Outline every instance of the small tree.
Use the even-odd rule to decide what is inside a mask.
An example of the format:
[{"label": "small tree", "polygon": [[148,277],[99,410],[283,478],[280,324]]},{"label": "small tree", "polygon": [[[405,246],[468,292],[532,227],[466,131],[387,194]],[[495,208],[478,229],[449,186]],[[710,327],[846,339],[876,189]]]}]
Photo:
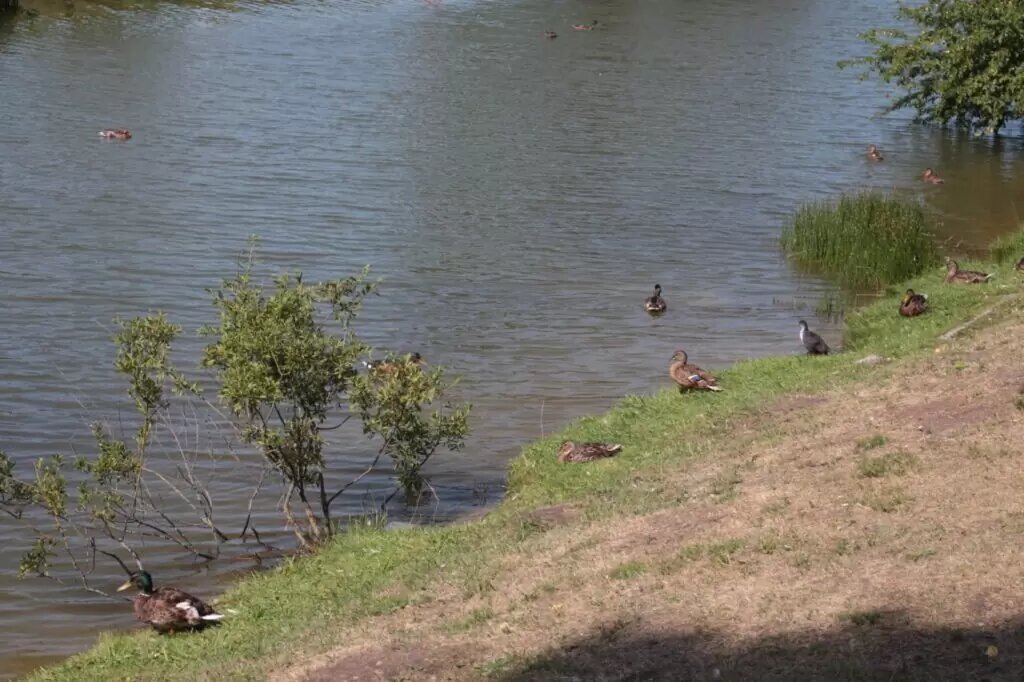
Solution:
[{"label": "small tree", "polygon": [[[229,536],[214,523],[214,495],[196,475],[198,457],[216,465],[224,451],[198,452],[198,442],[179,437],[182,425],[171,412],[172,396],[183,402],[184,426],[192,432],[229,421],[243,443],[257,447],[265,462],[249,496],[249,513],[236,537],[245,541],[249,532],[260,542],[259,534],[251,525],[252,509],[270,471],[278,473],[283,484],[282,511],[303,546],[314,546],[338,531],[330,510],[337,498],[369,474],[384,455],[392,462],[400,488],[416,498],[426,485],[421,469],[439,447],[459,449],[468,430],[468,406],[454,407],[442,401],[450,385],[439,367],[426,371],[410,357],[388,356],[387,371],[358,372],[356,366],[371,350],[351,329],[365,297],[375,289],[364,270],[356,276],[308,285],[300,276],[279,275],[268,288],[254,280],[252,250],[236,274],[212,293],[220,321],[200,331],[212,339],[202,355],[202,366],[213,370],[221,402],[231,410],[228,416],[170,362],[172,344],[181,330],[159,313],[117,323],[115,368],[128,379],[128,392],[138,412],[138,426],[130,437],[120,440],[106,424],[93,425],[96,452],[70,461],[57,455],[36,461],[32,475],[17,478],[13,460],[0,451],[0,510],[27,525],[34,533],[33,544],[23,557],[20,573],[64,580],[49,570],[56,556],[61,553],[86,589],[102,593],[88,582],[99,552],[121,561],[113,552],[126,552],[142,567],[133,545],[146,538],[168,542],[201,559],[214,559]],[[326,432],[337,438],[362,438],[357,427],[338,432],[354,415],[362,419],[362,433],[381,440],[367,455],[369,466],[351,481],[331,487]],[[199,416],[202,409],[210,413],[210,421]],[[210,542],[200,542],[201,534],[210,534]],[[294,504],[304,520],[296,520]]]},{"label": "small tree", "polygon": [[969,129],[982,129],[995,135],[1008,122],[1024,117],[1024,4],[1016,0],[930,0],[921,6],[900,6],[897,15],[915,24],[914,33],[893,29],[873,29],[862,36],[874,49],[870,56],[840,63],[841,68],[856,63],[867,67],[864,78],[874,72],[886,82],[898,85],[906,93],[893,101],[886,111],[910,108],[915,110],[917,120],[942,124],[952,122]]},{"label": "small tree", "polygon": [[[307,285],[301,276],[279,275],[269,293],[253,279],[251,253],[234,278],[225,281],[213,297],[220,314],[220,322],[201,331],[217,339],[205,349],[203,365],[216,370],[221,398],[239,421],[242,440],[258,447],[269,465],[282,476],[286,487],[282,508],[301,543],[312,546],[337,531],[331,517],[331,506],[342,493],[372,470],[382,454],[388,454],[395,467],[401,487],[418,492],[422,485],[421,468],[441,444],[455,451],[468,433],[468,406],[456,409],[446,405],[423,417],[423,408],[441,399],[448,386],[440,369],[424,372],[409,358],[389,363],[397,372],[358,375],[356,363],[371,350],[356,335],[351,326],[365,298],[376,286],[367,280],[367,271],[351,277]],[[338,428],[350,420],[349,402],[356,406],[366,434],[380,437],[383,442],[367,472],[337,489],[328,489],[324,433]],[[292,512],[291,503],[296,496],[305,521],[299,522]],[[332,321],[334,333],[324,324]],[[338,423],[326,424],[330,416]]]}]

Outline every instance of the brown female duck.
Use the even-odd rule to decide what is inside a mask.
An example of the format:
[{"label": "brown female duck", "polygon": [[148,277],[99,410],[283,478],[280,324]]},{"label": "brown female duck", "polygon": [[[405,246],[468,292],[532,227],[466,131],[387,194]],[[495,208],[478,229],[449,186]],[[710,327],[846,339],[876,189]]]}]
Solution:
[{"label": "brown female duck", "polygon": [[555,39],[558,37],[556,32],[548,30],[543,33],[544,37],[548,39]]},{"label": "brown female duck", "polygon": [[944,180],[939,176],[930,168],[926,168],[922,174],[922,179],[925,183],[934,184],[943,184]]},{"label": "brown female duck", "polygon": [[622,450],[622,446],[618,444],[610,444],[593,442],[581,443],[575,443],[571,441],[564,441],[558,451],[558,462],[587,462],[613,456]]},{"label": "brown female duck", "polygon": [[1016,263],[1015,268],[1018,272],[1024,272],[1024,257],[1023,257]]},{"label": "brown female duck", "polygon": [[170,587],[164,587],[154,590],[151,575],[144,571],[131,574],[128,581],[119,587],[117,591],[124,591],[134,586],[140,591],[133,599],[134,611],[137,619],[150,625],[158,632],[165,633],[200,630],[222,619],[223,615],[219,614],[210,606],[201,600],[183,591]]},{"label": "brown female duck", "polygon": [[669,370],[669,376],[680,386],[680,390],[690,390],[695,389],[717,391],[723,390],[717,384],[717,380],[713,375],[698,367],[688,363],[688,357],[685,351],[680,349],[673,354]]},{"label": "brown female duck", "polygon": [[132,133],[126,129],[106,129],[99,132],[99,136],[105,139],[118,140],[126,141],[132,138]]},{"label": "brown female duck", "polygon": [[927,294],[917,294],[912,289],[908,289],[900,303],[899,314],[905,317],[911,317],[919,315],[923,313],[927,310]]},{"label": "brown female duck", "polygon": [[868,146],[867,154],[867,158],[872,161],[883,161],[884,158],[880,152],[874,144]]},{"label": "brown female duck", "polygon": [[598,20],[593,20],[591,24],[580,24],[572,25],[572,29],[575,31],[593,31],[598,24]]},{"label": "brown female duck", "polygon": [[667,309],[667,304],[661,295],[662,289],[659,283],[655,285],[653,295],[645,299],[644,304],[645,311],[652,314],[659,314],[664,313]]},{"label": "brown female duck", "polygon": [[[392,377],[397,375],[402,367],[403,359],[399,358],[392,360],[380,360],[367,362],[365,365],[371,374],[377,377]],[[421,368],[424,363],[420,352],[415,352],[404,357],[415,366]]]},{"label": "brown female duck", "polygon": [[958,264],[955,260],[946,257],[947,274],[945,277],[945,282],[950,283],[957,283],[970,284],[987,282],[994,275],[977,271],[965,270],[960,270]]}]

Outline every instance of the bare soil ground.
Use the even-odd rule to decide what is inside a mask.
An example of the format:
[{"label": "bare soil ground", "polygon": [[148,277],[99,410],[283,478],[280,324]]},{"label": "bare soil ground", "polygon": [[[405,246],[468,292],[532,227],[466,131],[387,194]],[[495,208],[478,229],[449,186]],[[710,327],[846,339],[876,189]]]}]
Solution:
[{"label": "bare soil ground", "polygon": [[747,418],[719,438],[717,453],[664,472],[667,486],[685,493],[685,503],[645,516],[592,521],[569,505],[535,512],[538,533],[522,553],[500,559],[472,592],[442,581],[401,611],[365,621],[342,647],[269,675],[276,680],[898,680],[1024,680],[1024,361],[1020,320],[1012,320],[937,348],[933,355],[897,368],[878,383],[820,395],[792,397]]}]

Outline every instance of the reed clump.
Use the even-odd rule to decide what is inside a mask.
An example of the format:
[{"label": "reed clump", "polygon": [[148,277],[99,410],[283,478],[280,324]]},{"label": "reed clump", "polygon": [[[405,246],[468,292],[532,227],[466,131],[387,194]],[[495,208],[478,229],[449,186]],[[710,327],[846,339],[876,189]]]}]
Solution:
[{"label": "reed clump", "polygon": [[994,241],[991,246],[991,254],[992,260],[999,264],[1004,264],[1008,262],[1016,262],[1024,256],[1024,224],[1020,229],[1010,234],[1002,236]]},{"label": "reed clump", "polygon": [[849,195],[844,194],[838,200],[816,202],[800,206],[782,231],[781,246],[800,266],[836,280],[843,285],[854,287],[878,287],[912,278],[938,262],[938,253],[929,225],[928,218],[921,204],[897,196],[870,192]]}]

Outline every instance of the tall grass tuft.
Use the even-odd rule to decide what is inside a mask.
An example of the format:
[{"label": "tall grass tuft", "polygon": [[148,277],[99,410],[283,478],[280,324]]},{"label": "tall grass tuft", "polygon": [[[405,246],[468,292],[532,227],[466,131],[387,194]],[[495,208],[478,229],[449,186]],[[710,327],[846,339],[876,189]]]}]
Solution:
[{"label": "tall grass tuft", "polygon": [[938,254],[924,210],[918,203],[891,195],[865,192],[854,195],[843,195],[836,201],[811,203],[801,206],[783,229],[781,240],[782,247],[799,265],[853,287],[878,287],[912,278],[938,262]]},{"label": "tall grass tuft", "polygon": [[1024,224],[1019,230],[1010,234],[1002,236],[994,241],[991,246],[991,256],[994,261],[1000,264],[1004,264],[1009,261],[1016,262],[1024,256]]}]

